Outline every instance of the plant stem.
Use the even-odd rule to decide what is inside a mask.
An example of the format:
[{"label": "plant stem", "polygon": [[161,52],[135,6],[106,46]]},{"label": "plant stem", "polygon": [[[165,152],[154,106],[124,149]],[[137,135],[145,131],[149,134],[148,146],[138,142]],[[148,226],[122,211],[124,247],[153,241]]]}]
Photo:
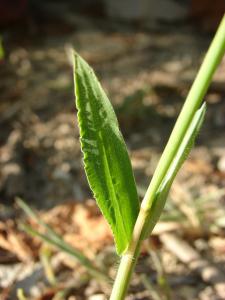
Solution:
[{"label": "plant stem", "polygon": [[137,259],[139,255],[141,242],[141,238],[140,237],[145,224],[144,223],[146,219],[145,212],[142,208],[141,208],[134,228],[132,240],[128,249],[124,255],[122,256],[118,271],[117,270],[117,275],[114,283],[113,288],[111,295],[110,300],[121,300],[125,298],[125,297],[130,280],[132,273],[137,261]]},{"label": "plant stem", "polygon": [[142,236],[145,234],[145,228],[148,222],[150,214],[150,210],[154,201],[156,193],[163,179],[169,168],[174,156],[177,151],[182,140],[189,126],[196,111],[199,107],[205,95],[213,76],[213,75],[223,56],[225,51],[225,14],[208,51],[192,86],[176,123],[166,146],[157,167],[145,196],[142,202],[141,208],[135,225],[131,242],[126,253],[122,256],[121,261],[114,284],[110,300],[123,300],[125,297],[132,273],[137,261],[139,255]]},{"label": "plant stem", "polygon": [[183,137],[196,111],[200,105],[205,95],[216,69],[223,57],[225,50],[225,15],[224,15],[220,25],[207,53],[191,88],[181,111],[165,148],[155,171],[152,179],[148,189],[143,200],[142,205],[145,209],[150,209],[156,192],[163,178],[166,171],[167,171]]}]

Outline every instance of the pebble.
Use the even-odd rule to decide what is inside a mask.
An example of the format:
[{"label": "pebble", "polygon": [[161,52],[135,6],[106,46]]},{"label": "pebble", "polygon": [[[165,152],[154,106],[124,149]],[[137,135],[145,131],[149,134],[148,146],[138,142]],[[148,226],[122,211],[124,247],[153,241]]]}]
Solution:
[{"label": "pebble", "polygon": [[89,297],[88,296],[88,300],[106,300],[106,298],[104,294],[97,294],[93,295]]},{"label": "pebble", "polygon": [[219,160],[217,166],[219,170],[220,171],[224,173],[225,173],[225,155],[223,155]]}]

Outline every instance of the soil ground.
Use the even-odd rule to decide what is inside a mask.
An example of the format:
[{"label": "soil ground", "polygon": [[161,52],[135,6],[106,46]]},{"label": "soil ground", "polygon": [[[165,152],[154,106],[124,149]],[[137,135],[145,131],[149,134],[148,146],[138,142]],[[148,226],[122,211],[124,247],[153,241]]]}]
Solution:
[{"label": "soil ground", "polygon": [[[167,139],[212,37],[187,23],[152,27],[79,17],[70,21],[32,26],[5,31],[5,57],[0,66],[0,237],[0,299],[16,299],[16,290],[22,287],[28,299],[106,299],[104,295],[109,295],[111,282],[103,282],[89,276],[85,268],[35,238],[28,237],[19,229],[18,224],[25,221],[22,212],[15,204],[15,197],[21,197],[32,207],[37,209],[41,218],[50,224],[70,243],[81,251],[113,277],[118,264],[110,231],[95,205],[83,169],[74,101],[73,82],[70,49],[75,48],[94,68],[116,111],[121,129],[129,150],[140,197],[142,198]],[[225,299],[225,221],[224,214],[225,192],[225,151],[224,144],[225,116],[225,61],[223,60],[206,97],[208,104],[206,119],[195,147],[179,174],[174,184],[161,220],[157,226],[152,237],[146,240],[127,299]],[[54,281],[45,273],[50,269],[53,273]]]}]

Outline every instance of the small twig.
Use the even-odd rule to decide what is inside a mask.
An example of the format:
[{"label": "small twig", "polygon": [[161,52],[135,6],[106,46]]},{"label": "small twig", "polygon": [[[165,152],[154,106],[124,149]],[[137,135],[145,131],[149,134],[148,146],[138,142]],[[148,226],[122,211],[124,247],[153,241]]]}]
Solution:
[{"label": "small twig", "polygon": [[45,273],[47,279],[49,283],[53,286],[55,286],[57,282],[52,266],[50,261],[51,255],[52,254],[50,248],[45,245],[43,245],[40,250],[40,255],[39,253],[41,263],[42,263]]},{"label": "small twig", "polygon": [[27,300],[26,295],[25,297],[23,289],[19,288],[17,291],[17,296],[19,300]]},{"label": "small twig", "polygon": [[146,289],[149,293],[153,300],[161,300],[161,298],[158,293],[154,287],[151,283],[150,281],[144,273],[142,276],[141,274],[141,280]]},{"label": "small twig", "polygon": [[170,287],[167,280],[163,265],[162,264],[159,254],[157,254],[157,252],[150,249],[148,251],[155,266],[157,273],[157,281],[158,285],[163,292],[164,295],[166,300],[170,300],[171,298],[171,294]]}]

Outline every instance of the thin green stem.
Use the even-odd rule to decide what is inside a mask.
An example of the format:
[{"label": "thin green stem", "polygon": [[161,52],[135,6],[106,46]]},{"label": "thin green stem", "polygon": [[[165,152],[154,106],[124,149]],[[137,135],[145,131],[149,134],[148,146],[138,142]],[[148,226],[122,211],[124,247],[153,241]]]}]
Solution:
[{"label": "thin green stem", "polygon": [[208,51],[201,66],[187,97],[179,116],[158,164],[148,189],[143,200],[142,205],[145,209],[150,208],[154,199],[154,196],[166,172],[167,171],[183,137],[196,111],[201,104],[206,93],[215,71],[223,57],[225,50],[225,14],[220,25]]},{"label": "thin green stem", "polygon": [[125,297],[132,273],[137,261],[140,252],[141,238],[144,234],[146,225],[149,219],[149,213],[159,187],[164,177],[168,170],[181,142],[183,139],[196,111],[199,107],[205,95],[211,81],[214,73],[224,54],[225,50],[225,14],[204,60],[195,80],[188,95],[182,110],[178,118],[167,144],[162,155],[142,203],[140,211],[135,225],[131,242],[126,253],[122,256],[121,261],[114,284],[110,300],[123,300]]},{"label": "thin green stem", "polygon": [[146,212],[141,209],[136,222],[133,233],[132,242],[131,242],[129,247],[125,254],[122,256],[118,271],[117,270],[117,275],[114,283],[113,288],[111,295],[110,300],[120,300],[124,299],[126,294],[131,277],[132,273],[137,261],[139,255],[141,243],[141,238],[140,240],[141,233],[144,227],[144,222],[146,218],[145,213]]}]

